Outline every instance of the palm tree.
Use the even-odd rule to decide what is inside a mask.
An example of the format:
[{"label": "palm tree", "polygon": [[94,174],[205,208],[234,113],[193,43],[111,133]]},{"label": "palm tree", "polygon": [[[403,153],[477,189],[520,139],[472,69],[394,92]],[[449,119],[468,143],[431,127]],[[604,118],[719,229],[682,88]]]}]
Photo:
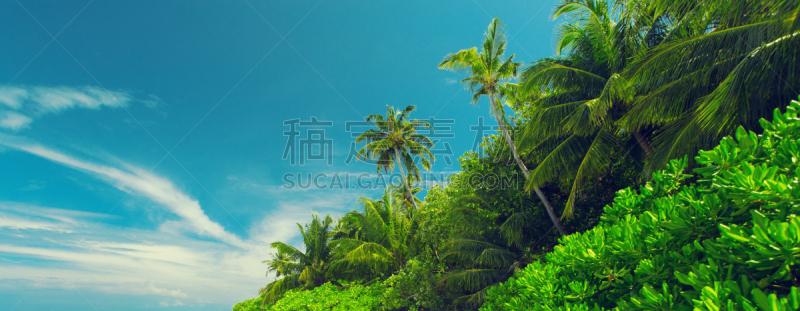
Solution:
[{"label": "palm tree", "polygon": [[[499,193],[477,193],[455,199],[458,207],[450,211],[451,218],[455,221],[461,233],[448,241],[444,247],[446,251],[442,259],[457,268],[446,274],[441,283],[452,292],[462,293],[455,302],[476,305],[483,304],[488,289],[512,276],[515,269],[524,267],[529,262],[529,255],[536,242],[541,242],[542,233],[530,224],[535,223],[535,200],[529,193],[511,188],[496,189]],[[497,218],[502,223],[483,223],[478,215],[487,212],[503,215]],[[508,201],[501,206],[493,206],[485,202],[499,195]],[[472,228],[482,228],[476,231]]]},{"label": "palm tree", "polygon": [[[500,19],[494,18],[490,24],[484,40],[482,52],[475,47],[447,55],[443,61],[439,64],[438,68],[461,72],[468,71],[470,76],[460,81],[466,84],[473,93],[472,103],[477,104],[480,97],[485,95],[489,98],[491,112],[495,117],[512,155],[526,179],[530,177],[530,172],[522,160],[510,135],[502,106],[498,102],[495,96],[502,96],[502,89],[508,84],[502,81],[510,80],[516,76],[518,67],[522,66],[522,62],[514,62],[514,54],[503,61],[506,43]],[[545,207],[554,225],[562,235],[567,235],[566,231],[561,224],[550,203],[537,184],[533,189]]]},{"label": "palm tree", "polygon": [[452,292],[461,293],[453,302],[457,303],[478,306],[484,303],[488,288],[506,280],[513,275],[514,270],[521,267],[519,260],[522,256],[518,253],[512,251],[493,240],[480,237],[461,236],[451,240],[445,247],[449,250],[443,257],[444,261],[455,265],[466,266],[462,269],[455,269],[445,274],[441,282],[443,286]]},{"label": "palm tree", "polygon": [[384,194],[380,200],[374,200],[367,198],[361,198],[364,205],[364,212],[352,211],[342,217],[341,222],[347,227],[356,229],[353,236],[336,240],[331,242],[341,256],[331,269],[338,272],[342,275],[348,274],[355,278],[368,278],[388,275],[397,270],[401,269],[409,258],[409,244],[413,220],[405,211],[404,202],[396,199],[389,189],[385,189]]},{"label": "palm tree", "polygon": [[[565,0],[556,9],[555,17],[566,16],[575,21],[562,25],[557,46],[559,52],[569,51],[565,57],[540,60],[524,71],[522,91],[540,95],[528,105],[530,120],[521,142],[531,152],[545,152],[546,157],[532,174],[529,187],[563,177],[565,171],[574,171],[573,186],[563,216],[571,216],[576,197],[586,183],[607,171],[611,161],[609,155],[615,146],[625,145],[630,135],[641,147],[650,171],[659,169],[669,160],[715,144],[739,125],[755,129],[761,117],[769,117],[772,111],[797,94],[795,90],[800,87],[798,54],[800,22],[797,15],[799,3],[795,1],[746,1],[662,0],[649,2],[621,0],[611,2],[590,0]],[[656,134],[651,138],[645,137],[647,132]]]},{"label": "palm tree", "polygon": [[651,38],[653,23],[647,18],[649,10],[638,1],[616,1],[612,7],[606,1],[584,0],[567,0],[558,5],[553,18],[567,16],[573,21],[562,24],[556,50],[560,53],[567,51],[567,55],[557,58],[546,58],[538,61],[525,70],[522,76],[521,92],[537,94],[527,105],[528,124],[519,143],[527,152],[543,154],[543,158],[528,180],[526,187],[531,188],[558,179],[565,178],[565,172],[576,172],[568,177],[573,181],[569,197],[562,216],[571,218],[576,198],[585,185],[608,170],[612,161],[613,150],[627,144],[631,136],[647,155],[652,151],[643,134],[637,131],[617,127],[616,121],[624,115],[633,96],[629,82],[619,73],[626,67],[628,59],[647,47],[648,42],[660,42]]},{"label": "palm tree", "polygon": [[272,259],[263,261],[268,265],[268,271],[275,272],[276,277],[284,276],[268,284],[261,290],[263,297],[263,304],[270,303],[278,300],[282,294],[289,290],[297,288],[310,289],[322,285],[328,281],[328,269],[332,259],[332,253],[329,244],[331,236],[330,228],[333,221],[329,215],[324,220],[320,220],[317,214],[313,214],[312,221],[304,227],[298,223],[298,227],[303,237],[305,251],[301,251],[283,242],[274,242],[269,245],[278,251],[276,255],[272,254]]},{"label": "palm tree", "polygon": [[649,163],[652,169],[659,169],[669,160],[715,145],[723,137],[729,135],[740,125],[751,130],[757,130],[759,118],[771,118],[774,108],[783,108],[783,103],[797,96],[800,89],[800,2],[783,0],[735,1],[731,0],[656,0],[653,6],[661,12],[666,25],[663,42],[636,59],[624,72],[634,83],[638,95],[630,112],[620,122],[623,127],[633,130],[649,127],[661,127],[659,134],[653,138],[654,154]]},{"label": "palm tree", "polygon": [[[378,129],[371,129],[357,137],[356,142],[366,141],[367,143],[357,154],[358,159],[376,161],[378,173],[392,171],[395,166],[400,170],[404,186],[409,195],[413,197],[408,179],[420,180],[419,170],[413,158],[419,156],[421,165],[428,171],[431,166],[431,162],[434,158],[429,148],[433,147],[432,141],[424,135],[417,133],[417,129],[425,127],[433,129],[429,123],[417,120],[409,121],[409,114],[416,109],[413,105],[409,106],[400,112],[392,107],[387,106],[387,114],[385,118],[378,113],[367,116],[366,121],[371,121]],[[415,200],[411,200],[415,209],[419,208]]]}]

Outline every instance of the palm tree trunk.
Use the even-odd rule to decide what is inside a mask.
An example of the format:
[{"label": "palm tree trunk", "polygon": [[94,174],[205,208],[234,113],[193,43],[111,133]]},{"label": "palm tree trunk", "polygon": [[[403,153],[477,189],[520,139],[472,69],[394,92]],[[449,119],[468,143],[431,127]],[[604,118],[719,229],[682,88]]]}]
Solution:
[{"label": "palm tree trunk", "polygon": [[633,132],[635,138],[637,142],[640,146],[645,152],[647,156],[649,156],[653,153],[652,148],[648,143],[641,132],[637,131]]},{"label": "palm tree trunk", "polygon": [[411,188],[409,187],[405,172],[400,162],[400,154],[398,149],[395,145],[394,149],[395,151],[395,157],[396,163],[401,173],[404,185],[406,190],[411,197],[411,201],[416,211],[417,210],[419,209],[414,199],[413,193],[411,192]]},{"label": "palm tree trunk", "polygon": [[[521,159],[516,149],[515,143],[514,143],[509,134],[504,121],[506,119],[499,112],[495,104],[495,100],[492,91],[488,91],[488,95],[490,100],[490,104],[502,133],[509,146],[511,152],[519,167],[523,173],[526,179],[529,179],[530,172]],[[544,205],[547,212],[556,229],[563,235],[568,235],[567,231],[562,226],[549,201],[539,187],[535,185],[534,191]]]}]

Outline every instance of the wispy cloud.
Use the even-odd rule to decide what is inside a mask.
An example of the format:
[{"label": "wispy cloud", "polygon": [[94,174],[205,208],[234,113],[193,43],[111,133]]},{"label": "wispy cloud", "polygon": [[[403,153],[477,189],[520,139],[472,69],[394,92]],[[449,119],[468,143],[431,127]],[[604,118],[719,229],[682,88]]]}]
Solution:
[{"label": "wispy cloud", "polygon": [[147,282],[147,285],[134,290],[137,294],[146,295],[153,295],[173,297],[182,298],[186,298],[188,297],[181,289],[173,290],[158,287],[154,285],[152,281],[149,282]]},{"label": "wispy cloud", "polygon": [[[179,232],[167,232],[111,226],[105,222],[97,223],[100,219],[107,216],[95,213],[45,207],[13,202],[0,202],[0,257],[7,259],[0,264],[0,288],[38,288],[92,290],[115,294],[167,297],[171,307],[179,304],[231,303],[255,296],[257,289],[265,284],[263,260],[269,256],[256,241],[237,241],[238,245],[188,237]],[[259,238],[275,240],[276,236],[268,234]],[[258,233],[266,233],[264,229],[257,229]],[[54,265],[58,272],[52,271]]]},{"label": "wispy cloud", "polygon": [[159,306],[164,307],[173,307],[182,306],[184,305],[181,301],[176,299],[174,302],[163,301],[159,302]]},{"label": "wispy cloud", "polygon": [[445,83],[448,84],[455,84],[459,82],[457,79],[449,78],[445,78]]},{"label": "wispy cloud", "polygon": [[[258,289],[273,278],[264,276],[265,268],[261,261],[270,257],[269,241],[297,242],[297,223],[307,223],[311,211],[337,216],[358,207],[358,193],[346,191],[309,191],[298,197],[297,192],[285,191],[276,185],[267,186],[231,179],[238,192],[254,197],[261,195],[275,204],[275,208],[251,221],[245,238],[232,234],[206,215],[198,200],[185,193],[171,181],[118,159],[100,161],[94,158],[71,155],[43,146],[24,137],[0,134],[0,145],[27,153],[91,175],[118,189],[154,202],[180,219],[161,222],[154,230],[115,226],[110,222],[99,222],[105,215],[11,202],[0,202],[0,253],[6,260],[0,264],[0,287],[19,288],[40,288],[92,290],[115,294],[155,296],[167,306],[195,306],[207,303],[232,303],[256,296]],[[57,265],[57,274],[49,264]]]},{"label": "wispy cloud", "polygon": [[27,99],[29,94],[28,90],[17,87],[12,86],[8,86],[0,92],[0,102],[12,109],[19,109],[22,107],[22,103]]},{"label": "wispy cloud", "polygon": [[33,119],[29,117],[13,111],[0,111],[0,127],[10,129],[14,131],[18,131],[22,129],[27,128],[33,121]]},{"label": "wispy cloud", "polygon": [[[275,204],[271,213],[266,214],[260,222],[254,222],[250,232],[250,239],[266,245],[271,242],[278,241],[290,242],[295,237],[299,235],[297,223],[303,224],[309,221],[312,211],[324,215],[328,214],[334,217],[338,217],[352,210],[360,209],[362,203],[358,197],[376,195],[377,191],[344,189],[320,189],[290,190],[282,188],[281,185],[261,183],[245,177],[228,176],[229,188],[222,192],[242,198],[251,198],[257,201],[269,200]],[[294,246],[302,248],[302,244]],[[302,194],[297,193],[302,190]]]},{"label": "wispy cloud", "polygon": [[198,234],[215,238],[234,245],[242,245],[242,241],[235,235],[228,232],[219,224],[211,220],[204,212],[197,201],[181,191],[170,181],[129,164],[123,164],[121,168],[112,167],[81,160],[36,144],[30,144],[0,140],[2,144],[52,161],[69,167],[90,173],[121,190],[143,196],[166,207],[173,213],[181,217],[186,223],[185,227]]},{"label": "wispy cloud", "polygon": [[[130,92],[120,91],[112,91],[92,86],[75,87],[61,86],[8,86],[0,90],[0,101],[7,109],[0,109],[0,127],[16,131],[27,128],[35,119],[47,114],[57,114],[72,109],[91,109],[96,110],[104,107],[113,108],[119,108],[127,106],[136,100]],[[140,101],[149,107],[156,105],[160,99],[154,95]]]},{"label": "wispy cloud", "polygon": [[45,181],[37,180],[29,180],[29,184],[23,187],[15,189],[17,190],[22,191],[33,191],[42,190],[46,188],[46,183]]},{"label": "wispy cloud", "polygon": [[141,100],[141,102],[150,108],[155,108],[163,104],[163,100],[159,97],[155,95],[151,94],[145,99]]},{"label": "wispy cloud", "polygon": [[52,87],[42,86],[8,86],[0,91],[0,101],[11,109],[32,108],[45,112],[57,112],[63,110],[74,108],[99,109],[104,106],[115,108],[128,105],[131,101],[132,97],[129,93],[120,91],[111,91],[92,86],[75,87],[61,86]]},{"label": "wispy cloud", "polygon": [[[81,291],[88,289],[115,294],[154,296],[184,300],[196,303],[211,301],[217,303],[232,303],[255,295],[258,288],[266,282],[263,274],[264,268],[260,261],[268,256],[255,247],[244,249],[227,244],[193,239],[185,236],[127,228],[109,227],[101,224],[89,233],[87,228],[94,227],[94,223],[74,218],[71,225],[65,225],[66,231],[54,231],[19,228],[0,227],[0,233],[5,237],[0,244],[0,253],[7,258],[26,258],[16,262],[11,261],[0,264],[0,274],[4,283],[19,280],[14,284],[6,285],[17,288],[47,288],[70,289],[74,287]],[[70,223],[43,219],[55,226]],[[13,221],[25,220],[24,215]],[[58,272],[53,272],[51,265],[55,266]]]},{"label": "wispy cloud", "polygon": [[79,228],[80,228],[83,219],[92,219],[101,217],[102,215],[93,213],[41,207],[33,205],[11,202],[0,202],[0,228],[5,227],[13,229],[40,230],[66,233],[70,233]]},{"label": "wispy cloud", "polygon": [[104,106],[112,108],[117,108],[127,106],[132,98],[127,92],[111,91],[95,87],[87,86],[79,88],[60,86],[58,87],[33,87],[30,91],[30,100],[35,103],[40,111],[47,112],[58,112],[73,108],[98,109]]},{"label": "wispy cloud", "polygon": [[[206,303],[231,304],[257,295],[257,290],[273,278],[264,276],[265,268],[261,261],[269,257],[262,246],[271,241],[290,241],[298,235],[296,222],[305,223],[309,217],[309,208],[325,214],[328,205],[316,196],[312,202],[296,202],[283,204],[249,229],[250,237],[240,245],[201,240],[173,232],[114,227],[104,223],[96,224],[100,214],[37,206],[10,202],[0,202],[0,213],[15,216],[7,222],[28,224],[36,222],[37,226],[12,225],[0,226],[0,254],[9,259],[0,265],[0,287],[21,288],[50,288],[71,290],[72,286],[82,291],[88,289],[115,294],[155,296],[164,297],[171,307],[180,302],[188,306]],[[329,197],[336,203],[348,202],[352,199],[342,195]],[[49,264],[30,264],[37,261],[47,261],[56,266],[58,273],[53,272]],[[14,261],[15,257],[26,259]]]},{"label": "wispy cloud", "polygon": [[5,227],[13,229],[29,229],[53,231],[70,233],[73,232],[70,226],[66,226],[65,224],[52,221],[41,221],[31,220],[10,215],[5,215],[0,212],[0,218],[3,218],[0,222],[0,228]]}]

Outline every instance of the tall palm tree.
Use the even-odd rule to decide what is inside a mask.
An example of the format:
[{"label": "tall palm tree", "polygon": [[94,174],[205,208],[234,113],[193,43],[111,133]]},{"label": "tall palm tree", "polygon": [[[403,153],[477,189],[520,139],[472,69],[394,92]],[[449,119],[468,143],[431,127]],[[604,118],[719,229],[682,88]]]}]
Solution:
[{"label": "tall palm tree", "polygon": [[[489,26],[480,52],[475,47],[447,55],[438,67],[444,69],[460,72],[468,72],[469,76],[460,81],[466,84],[473,93],[472,103],[477,104],[480,97],[486,95],[489,99],[491,112],[495,117],[512,155],[526,179],[530,177],[530,172],[522,160],[510,135],[502,106],[496,97],[503,95],[501,90],[505,87],[508,81],[516,76],[518,67],[522,66],[522,62],[514,62],[514,54],[503,61],[506,43],[500,19],[494,18]],[[544,205],[554,225],[562,235],[567,235],[566,231],[561,224],[552,206],[537,184],[532,188]]]},{"label": "tall palm tree", "polygon": [[[404,186],[409,195],[413,197],[408,179],[420,180],[419,169],[414,161],[414,157],[421,157],[420,164],[428,171],[431,166],[431,162],[434,158],[429,149],[433,147],[433,143],[427,136],[417,133],[417,129],[425,127],[433,129],[429,123],[417,120],[409,120],[409,114],[416,109],[412,104],[402,111],[396,110],[392,107],[387,106],[387,114],[385,118],[379,114],[371,114],[365,119],[374,123],[378,130],[371,129],[357,137],[356,142],[366,141],[367,145],[361,148],[357,154],[358,159],[376,161],[378,173],[392,171],[395,166],[400,170]],[[410,200],[414,207],[419,208],[415,200]]]},{"label": "tall palm tree", "polygon": [[528,122],[519,144],[528,152],[541,152],[545,156],[531,175],[526,187],[531,188],[558,179],[565,178],[566,172],[576,172],[568,177],[572,182],[569,198],[564,209],[563,217],[571,217],[576,199],[585,185],[608,170],[612,161],[611,155],[614,149],[627,144],[627,140],[632,136],[646,154],[652,152],[649,144],[640,132],[617,127],[616,121],[624,115],[633,96],[629,82],[619,73],[626,67],[628,59],[645,49],[648,42],[659,42],[648,38],[653,23],[647,18],[649,10],[638,1],[615,1],[613,5],[601,0],[566,0],[556,7],[554,18],[565,16],[571,21],[561,26],[556,48],[559,53],[568,52],[564,56],[557,58],[547,58],[537,61],[523,72],[521,92],[538,94],[527,106]]},{"label": "tall palm tree", "polygon": [[332,253],[329,244],[331,236],[330,230],[333,219],[327,215],[322,221],[317,214],[313,214],[312,221],[304,227],[298,223],[298,227],[303,237],[305,251],[301,251],[294,247],[282,242],[274,242],[269,245],[277,251],[277,255],[273,255],[271,260],[265,260],[264,263],[268,265],[268,271],[275,272],[276,277],[284,276],[268,284],[262,289],[263,303],[271,303],[278,300],[285,291],[297,288],[310,289],[322,285],[328,281],[328,269],[332,259]]}]

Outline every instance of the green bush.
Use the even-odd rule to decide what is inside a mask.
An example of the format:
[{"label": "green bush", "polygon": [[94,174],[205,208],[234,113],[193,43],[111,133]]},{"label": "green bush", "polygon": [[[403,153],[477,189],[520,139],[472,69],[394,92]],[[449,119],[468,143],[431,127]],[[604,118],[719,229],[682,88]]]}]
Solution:
[{"label": "green bush", "polygon": [[[629,189],[619,191],[613,203],[605,208],[601,223],[592,230],[563,237],[557,247],[542,260],[529,265],[506,282],[490,289],[483,310],[800,310],[800,285],[797,266],[800,260],[800,142],[799,102],[792,102],[783,115],[776,109],[772,123],[761,119],[763,134],[757,135],[740,127],[733,138],[727,137],[713,150],[701,152],[695,157],[698,167],[692,175],[684,174],[689,158],[671,161],[666,170],[653,174],[653,180],[636,191]],[[690,177],[696,182],[684,185]]]},{"label": "green bush", "polygon": [[246,300],[235,305],[232,311],[277,311],[300,310],[440,310],[443,305],[436,287],[441,276],[432,272],[431,264],[427,261],[409,260],[405,267],[394,274],[386,280],[369,285],[347,285],[340,287],[327,283],[311,290],[304,291],[296,289],[288,292],[279,300],[266,306],[261,305],[263,299],[257,298]]},{"label": "green bush", "polygon": [[257,298],[248,299],[244,301],[240,302],[233,306],[233,311],[261,311],[266,310],[262,306],[263,299],[259,297],[255,297]]},{"label": "green bush", "polygon": [[409,260],[404,268],[396,272],[382,283],[386,289],[383,295],[383,310],[441,310],[444,306],[438,286],[437,286],[441,278],[440,274],[433,272],[433,265],[431,260]]},{"label": "green bush", "polygon": [[[253,310],[274,311],[287,311],[306,310],[310,311],[323,310],[345,311],[350,310],[381,310],[381,299],[386,288],[380,283],[370,286],[352,285],[341,288],[330,283],[326,283],[311,290],[300,290],[296,289],[286,292],[281,299],[272,304],[266,306],[261,309],[252,309]],[[260,306],[260,298],[254,298],[258,300]],[[238,311],[235,306],[233,311]],[[240,309],[243,310],[251,310],[251,309]],[[239,304],[246,303],[246,301]]]}]

